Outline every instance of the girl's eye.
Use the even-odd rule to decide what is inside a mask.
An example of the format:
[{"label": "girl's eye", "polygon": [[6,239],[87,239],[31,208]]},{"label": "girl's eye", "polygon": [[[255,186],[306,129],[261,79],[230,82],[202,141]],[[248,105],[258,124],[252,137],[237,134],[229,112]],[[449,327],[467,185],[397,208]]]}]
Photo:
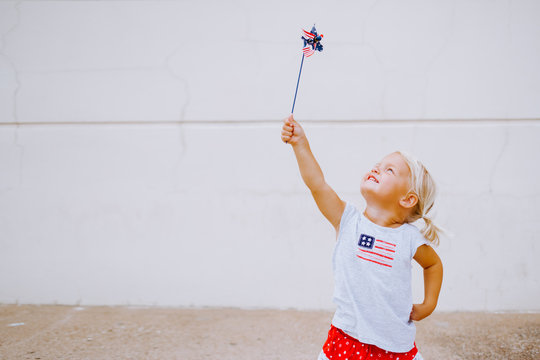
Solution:
[{"label": "girl's eye", "polygon": [[389,172],[393,174],[394,173],[393,169],[389,168],[388,167],[387,172]]}]

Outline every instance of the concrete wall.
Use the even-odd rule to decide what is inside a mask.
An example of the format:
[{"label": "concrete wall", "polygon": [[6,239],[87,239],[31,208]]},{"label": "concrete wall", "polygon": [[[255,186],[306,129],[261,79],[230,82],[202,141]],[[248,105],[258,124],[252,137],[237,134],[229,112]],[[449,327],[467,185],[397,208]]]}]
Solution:
[{"label": "concrete wall", "polygon": [[[536,1],[278,1],[0,1],[0,303],[143,304],[186,306],[291,307],[303,309],[331,309],[332,277],[330,260],[335,236],[302,183],[291,148],[280,141],[281,120],[290,110],[301,57],[300,28],[316,23],[324,37],[325,50],[306,60],[294,116],[303,123],[328,181],[342,198],[363,206],[358,187],[361,175],[381,157],[397,148],[410,151],[424,161],[441,186],[436,219],[450,232],[437,248],[446,268],[439,310],[540,310],[539,222],[540,84],[540,3]],[[421,271],[415,266],[414,297],[423,298]]]}]

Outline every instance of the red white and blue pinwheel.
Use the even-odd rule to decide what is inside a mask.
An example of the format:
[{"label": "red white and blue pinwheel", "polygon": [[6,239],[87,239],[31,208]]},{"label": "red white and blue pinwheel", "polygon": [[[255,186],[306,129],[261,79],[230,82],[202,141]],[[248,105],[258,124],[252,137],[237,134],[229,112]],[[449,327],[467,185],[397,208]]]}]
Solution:
[{"label": "red white and blue pinwheel", "polygon": [[322,51],[324,46],[319,42],[323,39],[323,34],[318,35],[314,25],[310,32],[303,30],[303,34],[302,38],[304,42],[303,54],[307,57],[313,55],[317,51]]},{"label": "red white and blue pinwheel", "polygon": [[302,50],[302,59],[299,74],[292,107],[291,114],[295,113],[294,112],[295,103],[299,84],[301,74],[303,65],[304,58],[313,55],[317,51],[322,51],[323,47],[321,43],[322,37],[323,39],[323,34],[318,34],[314,25],[309,33],[307,30],[302,29],[303,33],[302,38],[304,42],[304,46]]}]

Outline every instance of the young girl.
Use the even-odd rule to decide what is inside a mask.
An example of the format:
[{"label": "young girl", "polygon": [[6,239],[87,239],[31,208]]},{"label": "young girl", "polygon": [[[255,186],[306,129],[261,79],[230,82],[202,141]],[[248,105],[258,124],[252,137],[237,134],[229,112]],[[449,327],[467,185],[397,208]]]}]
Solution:
[{"label": "young girl", "polygon": [[[326,183],[322,172],[310,149],[307,138],[302,128],[291,116],[284,120],[281,137],[284,142],[292,145],[303,180],[310,190],[320,211],[336,229],[337,239],[333,257],[333,265],[335,282],[334,301],[337,306],[326,341],[319,356],[319,360],[356,360],[365,359],[422,360],[414,342],[416,329],[413,321],[419,321],[432,313],[436,306],[442,282],[442,263],[435,251],[429,246],[429,242],[437,243],[439,230],[427,216],[434,203],[435,185],[429,173],[419,161],[401,152],[395,152],[386,156],[362,178],[360,189],[367,205],[363,212],[358,211],[351,203],[342,201],[330,186]],[[412,305],[411,274],[411,264],[413,258],[424,268],[424,303]],[[422,218],[426,225],[421,232],[411,223]]]}]

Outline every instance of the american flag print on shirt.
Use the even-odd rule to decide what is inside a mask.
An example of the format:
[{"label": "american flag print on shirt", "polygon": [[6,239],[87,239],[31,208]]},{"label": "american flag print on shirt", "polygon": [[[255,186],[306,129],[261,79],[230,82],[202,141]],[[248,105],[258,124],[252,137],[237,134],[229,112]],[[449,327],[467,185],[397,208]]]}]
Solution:
[{"label": "american flag print on shirt", "polygon": [[393,262],[396,250],[396,244],[378,239],[372,236],[365,234],[361,234],[358,242],[359,250],[357,257],[364,260],[386,267],[392,267]]}]

